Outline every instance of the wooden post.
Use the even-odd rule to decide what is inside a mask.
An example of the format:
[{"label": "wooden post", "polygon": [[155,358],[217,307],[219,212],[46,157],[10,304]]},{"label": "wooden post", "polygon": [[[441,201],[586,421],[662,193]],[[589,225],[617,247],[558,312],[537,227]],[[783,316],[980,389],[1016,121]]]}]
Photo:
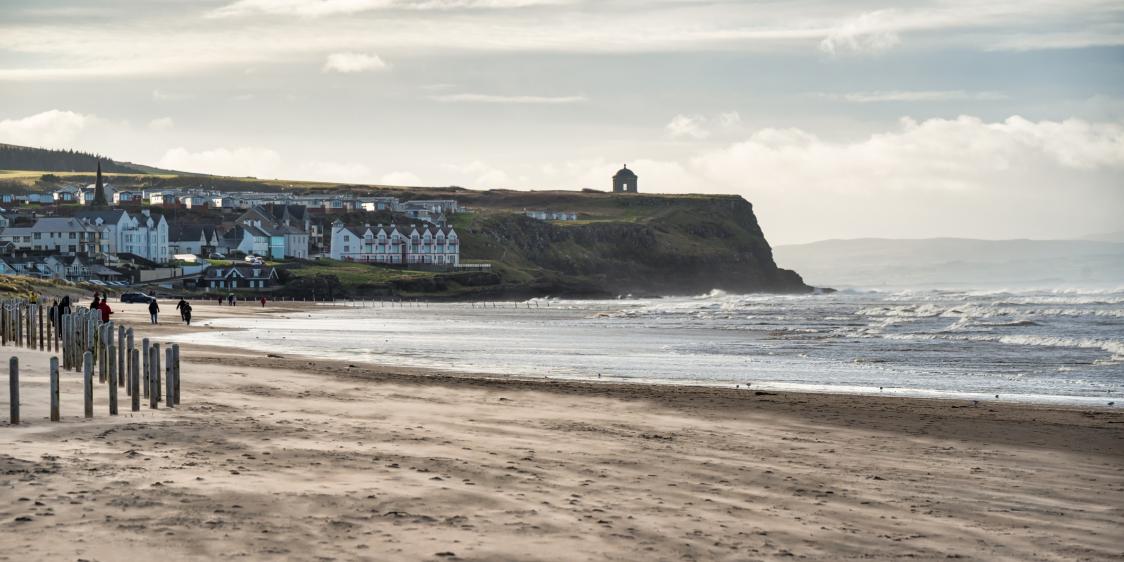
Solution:
[{"label": "wooden post", "polygon": [[172,360],[174,365],[173,372],[175,384],[174,389],[174,404],[179,406],[180,402],[180,349],[178,344],[172,344]]},{"label": "wooden post", "polygon": [[8,326],[8,308],[6,303],[0,303],[0,345],[7,346],[8,336],[7,330]]},{"label": "wooden post", "polygon": [[59,363],[57,357],[50,357],[50,390],[51,394],[50,419],[53,423],[60,420],[59,401]]},{"label": "wooden post", "polygon": [[109,401],[109,411],[110,415],[118,415],[118,382],[117,359],[114,345],[110,343],[106,357],[108,365]]},{"label": "wooden post", "polygon": [[126,386],[127,392],[131,395],[133,386],[132,382],[132,378],[134,375],[134,370],[132,365],[134,358],[133,352],[135,348],[133,331],[131,327],[126,333],[125,351],[126,363],[126,370],[128,382]]},{"label": "wooden post", "polygon": [[151,371],[150,366],[151,356],[150,351],[151,347],[149,338],[143,338],[142,342],[143,380],[143,396],[147,398],[150,397]]},{"label": "wooden post", "polygon": [[131,395],[131,410],[135,412],[140,410],[139,374],[139,351],[130,345],[130,380],[129,391]]},{"label": "wooden post", "polygon": [[86,351],[83,355],[83,363],[84,403],[84,414],[86,418],[92,418],[94,414],[93,405],[93,356],[92,352]]},{"label": "wooden post", "polygon": [[154,355],[153,368],[154,372],[152,392],[158,401],[163,400],[162,393],[161,361],[160,344],[158,343],[153,343],[152,347],[155,351]]},{"label": "wooden post", "polygon": [[107,364],[105,354],[105,340],[104,335],[106,331],[106,325],[99,325],[96,330],[97,334],[96,344],[94,348],[96,353],[95,358],[98,367],[99,383],[106,383],[107,379]]},{"label": "wooden post", "polygon": [[117,369],[117,378],[119,386],[126,387],[125,354],[126,356],[125,341],[125,330],[124,326],[119,326],[117,330],[117,337],[116,341],[117,351],[116,363]]},{"label": "wooden post", "polygon": [[45,337],[44,339],[45,332],[43,319],[44,319],[43,308],[41,304],[36,306],[38,315],[37,319],[38,335],[38,342],[40,351],[44,351],[46,348]]},{"label": "wooden post", "polygon": [[153,380],[158,377],[158,369],[156,365],[157,362],[158,350],[157,346],[153,346],[148,349],[149,354],[149,358],[147,362],[147,366],[149,370],[145,375],[148,380],[147,385],[151,391],[148,393],[150,409],[158,409],[158,391]]},{"label": "wooden post", "polygon": [[175,404],[175,396],[174,391],[176,384],[174,378],[173,355],[173,351],[171,347],[165,348],[165,385],[166,395],[165,399],[167,407],[172,408]]},{"label": "wooden post", "polygon": [[20,423],[19,384],[19,364],[18,357],[11,357],[10,362],[9,391],[10,397],[10,425],[17,425]]}]

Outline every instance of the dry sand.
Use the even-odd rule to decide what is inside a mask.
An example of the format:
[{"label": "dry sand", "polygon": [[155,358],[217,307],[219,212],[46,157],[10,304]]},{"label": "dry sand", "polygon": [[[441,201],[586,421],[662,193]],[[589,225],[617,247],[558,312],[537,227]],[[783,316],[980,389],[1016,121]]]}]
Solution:
[{"label": "dry sand", "polygon": [[[61,424],[48,422],[47,353],[4,348],[22,359],[23,426],[7,426],[6,375],[0,409],[0,560],[343,560],[647,560],[866,559],[1083,560],[1124,559],[1124,412],[990,403],[787,393],[764,394],[734,389],[512,380],[265,356],[242,351],[184,346],[182,406],[109,417],[105,387],[97,385],[96,419],[82,419],[80,376],[64,374]],[[262,313],[261,308],[196,305],[197,316]],[[143,305],[117,305],[120,319],[141,319]],[[138,335],[159,335],[183,328],[138,326]],[[175,304],[161,304],[170,319]]]}]

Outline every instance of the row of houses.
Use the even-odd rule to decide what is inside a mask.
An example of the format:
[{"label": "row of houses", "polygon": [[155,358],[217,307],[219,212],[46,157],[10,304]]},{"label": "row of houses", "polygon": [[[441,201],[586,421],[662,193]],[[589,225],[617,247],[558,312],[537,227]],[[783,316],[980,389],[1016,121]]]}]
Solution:
[{"label": "row of houses", "polygon": [[0,244],[16,251],[47,252],[68,256],[100,254],[110,256],[129,254],[152,262],[163,263],[170,259],[168,239],[169,225],[163,215],[155,215],[147,209],[133,214],[121,209],[103,209],[78,212],[70,217],[39,217],[30,226],[6,226],[0,229]]},{"label": "row of houses", "polygon": [[331,225],[331,258],[336,260],[397,265],[425,265],[454,267],[460,264],[460,240],[454,228],[445,226],[419,226],[399,227],[393,224],[372,226],[368,224],[358,227],[350,227],[338,220]]}]

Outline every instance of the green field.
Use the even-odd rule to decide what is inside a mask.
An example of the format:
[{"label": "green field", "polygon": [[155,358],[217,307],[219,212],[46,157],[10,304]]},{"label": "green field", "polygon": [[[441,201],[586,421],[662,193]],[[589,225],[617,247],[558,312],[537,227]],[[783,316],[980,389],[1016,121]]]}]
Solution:
[{"label": "green field", "polygon": [[369,284],[381,284],[399,280],[417,279],[436,276],[434,272],[406,270],[359,263],[341,262],[325,259],[321,259],[312,264],[287,270],[295,278],[323,276],[336,276],[344,286],[353,286]]}]

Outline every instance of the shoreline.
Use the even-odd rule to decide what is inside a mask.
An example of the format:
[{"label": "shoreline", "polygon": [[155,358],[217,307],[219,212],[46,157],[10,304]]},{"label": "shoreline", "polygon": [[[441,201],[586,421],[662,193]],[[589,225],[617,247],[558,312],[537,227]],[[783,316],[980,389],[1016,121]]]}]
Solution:
[{"label": "shoreline", "polygon": [[[356,363],[383,370],[396,369],[412,372],[503,380],[549,381],[567,381],[596,384],[647,385],[677,387],[697,387],[746,391],[760,391],[814,395],[835,395],[857,397],[875,397],[968,402],[977,402],[981,405],[1014,404],[1111,410],[1124,406],[1124,397],[1107,396],[1103,397],[1004,393],[997,400],[992,393],[897,387],[880,388],[860,386],[802,383],[762,380],[751,381],[661,378],[635,378],[613,375],[602,378],[591,375],[540,375],[521,373],[479,372],[468,369],[446,368],[363,359],[346,359],[321,355],[295,353],[277,349],[262,351],[246,346],[233,345],[217,346],[195,343],[190,338],[175,340],[182,345],[219,347],[264,355],[281,353],[308,360]],[[320,303],[285,303],[297,305],[282,309],[255,309],[255,313],[282,320],[296,320],[282,315],[302,312],[323,313],[332,308],[365,309],[361,306],[327,305]],[[253,331],[250,327],[240,326],[227,327],[199,326],[185,327],[181,325],[181,329],[171,335],[178,336],[215,331]]]},{"label": "shoreline", "polygon": [[[183,404],[106,416],[105,386],[95,386],[95,419],[81,418],[81,376],[63,375],[62,422],[47,422],[46,352],[3,348],[20,358],[25,425],[0,427],[0,561],[158,557],[169,562],[237,558],[253,560],[731,560],[839,559],[1106,560],[1124,556],[1124,412],[1008,403],[980,405],[947,400],[745,391],[723,388],[485,377],[256,353],[234,348],[181,344]],[[136,326],[138,335],[162,343],[182,325]],[[119,320],[143,322],[142,310],[124,307]]]}]

